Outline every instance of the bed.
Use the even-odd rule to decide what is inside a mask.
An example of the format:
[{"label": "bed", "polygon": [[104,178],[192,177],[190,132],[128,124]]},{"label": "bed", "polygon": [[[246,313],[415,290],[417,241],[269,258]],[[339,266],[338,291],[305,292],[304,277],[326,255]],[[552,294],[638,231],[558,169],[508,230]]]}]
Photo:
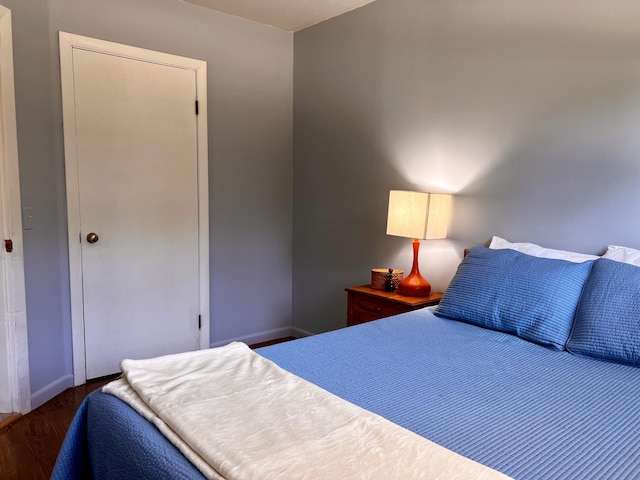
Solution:
[{"label": "bed", "polygon": [[[565,478],[569,479],[640,478],[640,267],[606,258],[570,260],[538,257],[510,249],[473,248],[463,260],[440,305],[328,333],[258,349],[256,353],[285,370],[341,398],[482,465],[516,479]],[[53,473],[54,479],[87,478],[204,478],[202,474],[157,428],[113,395],[95,391],[84,400],[68,432]],[[297,471],[277,478],[304,478],[304,472]]]}]

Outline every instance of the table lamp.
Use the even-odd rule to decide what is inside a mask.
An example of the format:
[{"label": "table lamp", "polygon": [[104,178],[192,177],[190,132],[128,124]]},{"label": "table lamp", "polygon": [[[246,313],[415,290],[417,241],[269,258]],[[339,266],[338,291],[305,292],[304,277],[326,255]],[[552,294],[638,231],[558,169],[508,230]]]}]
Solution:
[{"label": "table lamp", "polygon": [[451,195],[391,190],[389,196],[387,234],[402,237],[413,238],[413,263],[411,273],[398,284],[399,293],[409,296],[427,296],[431,290],[431,284],[421,276],[418,264],[418,258],[420,239],[439,239],[446,238],[451,201]]}]

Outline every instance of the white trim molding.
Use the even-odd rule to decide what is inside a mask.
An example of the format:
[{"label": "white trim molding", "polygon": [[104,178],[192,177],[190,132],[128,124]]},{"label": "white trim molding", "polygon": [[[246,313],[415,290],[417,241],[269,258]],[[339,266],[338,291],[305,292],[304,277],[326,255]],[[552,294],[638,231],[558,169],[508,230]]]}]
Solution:
[{"label": "white trim molding", "polygon": [[32,408],[37,408],[67,389],[73,386],[73,377],[70,373],[61,377],[35,392],[32,393],[31,400]]},{"label": "white trim molding", "polygon": [[[31,411],[25,284],[19,177],[16,114],[14,80],[11,11],[0,5],[0,193],[1,197],[0,226],[2,233],[2,244],[0,248],[0,294],[2,298],[0,314],[0,336],[1,352],[0,366],[7,374],[0,377],[6,380],[7,385],[0,383],[0,403],[14,412],[26,413]],[[12,252],[6,252],[4,240],[10,240],[12,244]]]},{"label": "white trim molding", "polygon": [[211,344],[211,347],[217,347],[225,345],[232,342],[242,342],[249,345],[256,344],[276,339],[289,337],[302,338],[315,335],[313,333],[296,327],[284,327],[282,328],[274,329],[240,337],[235,337],[216,341]]}]

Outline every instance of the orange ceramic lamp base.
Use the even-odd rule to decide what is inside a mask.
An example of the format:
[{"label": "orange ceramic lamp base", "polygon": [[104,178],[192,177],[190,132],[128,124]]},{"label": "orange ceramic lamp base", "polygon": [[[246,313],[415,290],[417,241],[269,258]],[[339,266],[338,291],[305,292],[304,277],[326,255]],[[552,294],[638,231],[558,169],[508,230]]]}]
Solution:
[{"label": "orange ceramic lamp base", "polygon": [[399,293],[403,295],[417,297],[428,296],[431,290],[431,286],[429,282],[421,276],[418,265],[418,255],[420,243],[418,239],[414,239],[413,244],[413,263],[411,273],[398,284]]}]

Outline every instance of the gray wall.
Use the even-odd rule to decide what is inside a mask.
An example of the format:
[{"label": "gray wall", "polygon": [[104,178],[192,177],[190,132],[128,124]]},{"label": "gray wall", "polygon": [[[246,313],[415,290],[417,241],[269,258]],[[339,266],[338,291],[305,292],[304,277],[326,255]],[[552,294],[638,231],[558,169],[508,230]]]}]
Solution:
[{"label": "gray wall", "polygon": [[256,341],[291,333],[292,213],[292,104],[293,34],[175,0],[1,0],[12,11],[22,203],[33,208],[36,229],[25,232],[25,264],[31,384],[34,407],[71,385],[72,369],[61,104],[58,55],[58,31],[64,31],[208,61],[209,165],[210,172],[211,344],[224,343],[235,338]]},{"label": "gray wall", "polygon": [[466,246],[486,243],[494,233],[515,241],[532,241],[553,247],[599,254],[611,242],[640,248],[640,226],[635,217],[640,205],[640,22],[633,13],[635,2],[588,0],[546,1],[381,0],[293,35],[176,0],[1,0],[13,13],[17,116],[23,206],[33,206],[36,229],[24,232],[31,381],[35,406],[70,384],[72,370],[62,132],[57,37],[60,30],[206,60],[208,64],[210,174],[212,345],[239,338],[254,341],[289,333],[293,300],[293,322],[298,332],[320,332],[346,325],[346,285],[368,283],[370,268],[392,266],[409,270],[411,258],[410,240],[385,236],[387,191],[398,188],[456,193],[450,239],[422,243],[420,268],[436,289],[445,289]]},{"label": "gray wall", "polygon": [[465,247],[487,243],[494,233],[513,241],[531,241],[551,247],[599,254],[611,243],[640,248],[640,26],[636,2],[587,0],[546,1],[512,0],[378,0],[370,5],[294,34],[294,326],[315,333],[346,325],[346,285],[369,283],[371,267],[392,267],[410,270],[411,240],[385,236],[387,198],[390,188],[456,193],[449,240],[421,242],[421,271],[437,290],[446,288]]}]

